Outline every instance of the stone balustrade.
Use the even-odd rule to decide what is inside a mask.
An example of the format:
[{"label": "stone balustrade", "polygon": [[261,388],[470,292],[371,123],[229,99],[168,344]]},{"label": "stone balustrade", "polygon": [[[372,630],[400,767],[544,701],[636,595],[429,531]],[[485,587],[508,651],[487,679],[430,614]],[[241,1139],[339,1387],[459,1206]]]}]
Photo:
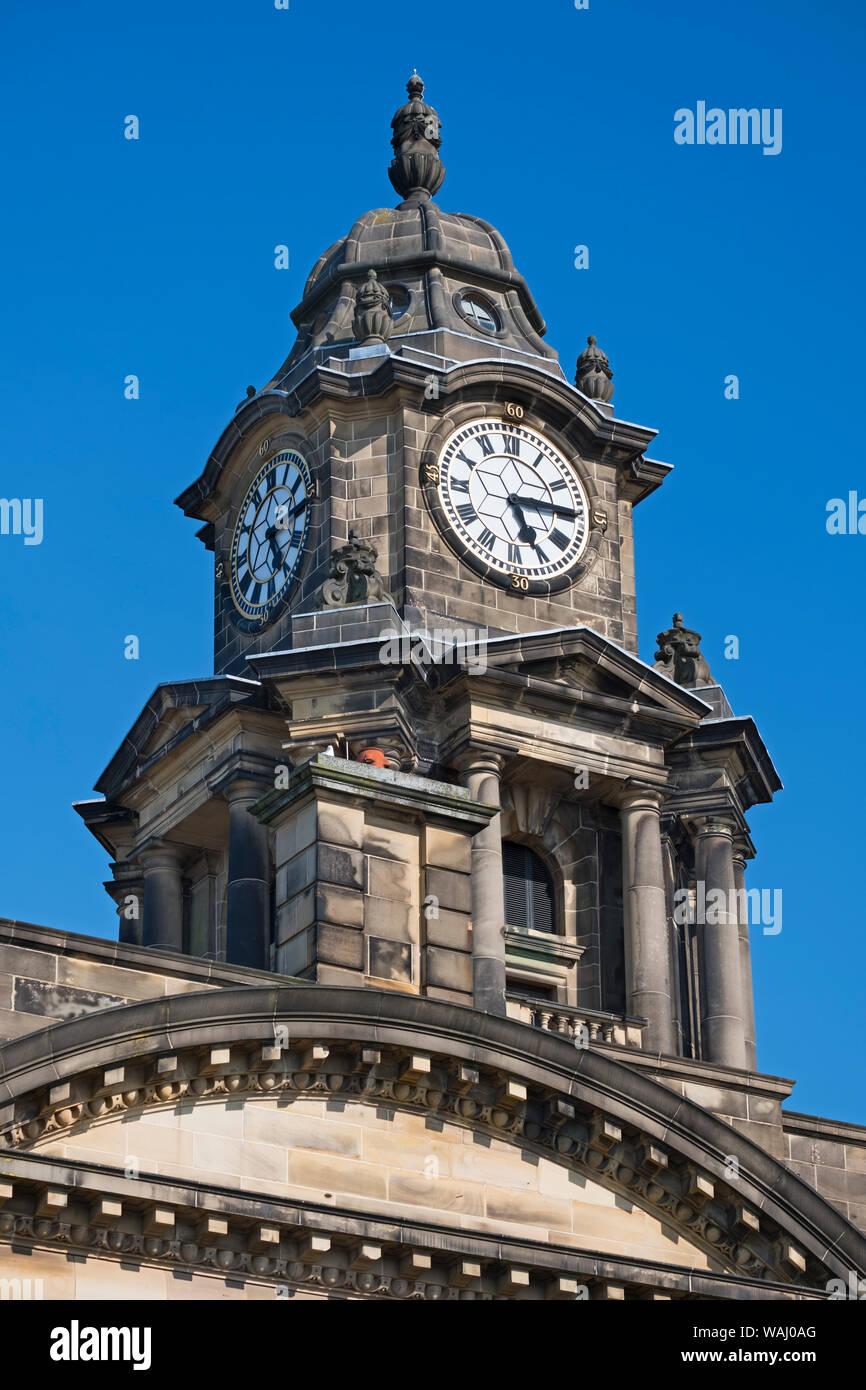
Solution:
[{"label": "stone balustrade", "polygon": [[507,995],[507,1016],[534,1027],[560,1034],[578,1043],[582,1037],[590,1043],[600,1042],[640,1048],[647,1020],[559,1004],[510,991]]}]

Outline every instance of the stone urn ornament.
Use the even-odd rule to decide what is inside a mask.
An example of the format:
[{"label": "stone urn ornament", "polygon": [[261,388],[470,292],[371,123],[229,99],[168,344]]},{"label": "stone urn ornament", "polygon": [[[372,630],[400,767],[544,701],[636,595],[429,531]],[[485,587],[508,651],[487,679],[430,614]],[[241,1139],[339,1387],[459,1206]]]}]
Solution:
[{"label": "stone urn ornament", "polygon": [[576,387],[590,399],[609,404],[614,393],[613,376],[607,355],[597,346],[597,338],[590,334],[587,340],[588,346],[578,355],[575,382]]},{"label": "stone urn ornament", "polygon": [[388,171],[391,184],[404,200],[403,206],[416,205],[430,199],[440,188],[446,172],[439,156],[441,122],[435,109],[423,101],[424,83],[416,70],[407,83],[408,102],[397,111],[392,121],[392,143],[394,157]]}]

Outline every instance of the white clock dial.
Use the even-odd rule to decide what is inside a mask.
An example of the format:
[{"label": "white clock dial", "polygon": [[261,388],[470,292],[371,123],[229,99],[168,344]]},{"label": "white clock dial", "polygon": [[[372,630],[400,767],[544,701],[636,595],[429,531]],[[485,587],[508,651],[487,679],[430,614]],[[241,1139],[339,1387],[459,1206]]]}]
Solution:
[{"label": "white clock dial", "polygon": [[286,595],[300,564],[309,522],[311,483],[306,461],[296,449],[283,449],[261,467],[240,506],[232,544],[230,577],[232,600],[245,619],[264,625],[274,614]]},{"label": "white clock dial", "polygon": [[438,497],[444,517],[468,558],[505,579],[511,579],[513,587],[523,587],[522,580],[552,582],[578,562],[588,541],[588,509],[585,494],[573,467],[546,438],[525,425],[488,417],[465,423],[449,437],[439,457]]}]

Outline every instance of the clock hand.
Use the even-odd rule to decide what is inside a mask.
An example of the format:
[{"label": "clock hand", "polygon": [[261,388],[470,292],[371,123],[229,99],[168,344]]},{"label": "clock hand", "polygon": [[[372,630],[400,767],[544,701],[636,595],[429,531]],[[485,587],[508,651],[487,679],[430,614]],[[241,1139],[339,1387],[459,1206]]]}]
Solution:
[{"label": "clock hand", "polygon": [[518,533],[518,540],[523,541],[533,546],[536,544],[536,534],[535,530],[527,525],[525,515],[519,502],[515,496],[511,495],[508,499],[509,503],[516,514],[520,529]]},{"label": "clock hand", "polygon": [[277,525],[276,523],[270,527],[265,533],[267,539],[272,539],[277,533],[288,529],[287,523],[299,515],[304,509],[306,505],[306,499],[294,507],[294,511],[288,512],[280,519],[285,524]]},{"label": "clock hand", "polygon": [[283,565],[283,557],[275,538],[275,534],[269,535],[269,544],[275,568],[275,572]]},{"label": "clock hand", "polygon": [[549,502],[527,498],[520,499],[517,495],[513,494],[508,497],[508,502],[515,506],[519,506],[521,501],[534,509],[550,511],[555,515],[572,518],[576,518],[577,514],[573,509],[565,508]]}]

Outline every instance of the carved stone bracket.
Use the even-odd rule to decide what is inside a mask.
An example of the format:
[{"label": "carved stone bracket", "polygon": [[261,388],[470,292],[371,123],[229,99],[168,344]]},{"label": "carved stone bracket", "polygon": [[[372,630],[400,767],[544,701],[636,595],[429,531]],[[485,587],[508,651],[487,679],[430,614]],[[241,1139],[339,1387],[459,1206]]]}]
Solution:
[{"label": "carved stone bracket", "polygon": [[348,543],[332,552],[332,573],[323,583],[314,603],[315,608],[332,608],[391,601],[385,579],[377,572],[376,565],[378,551],[372,544],[357,537],[354,531],[350,531]]},{"label": "carved stone bracket", "polygon": [[701,634],[685,628],[682,614],[676,613],[673,617],[673,627],[657,635],[658,649],[655,654],[654,668],[685,689],[714,684],[708,664],[700,651]]}]

